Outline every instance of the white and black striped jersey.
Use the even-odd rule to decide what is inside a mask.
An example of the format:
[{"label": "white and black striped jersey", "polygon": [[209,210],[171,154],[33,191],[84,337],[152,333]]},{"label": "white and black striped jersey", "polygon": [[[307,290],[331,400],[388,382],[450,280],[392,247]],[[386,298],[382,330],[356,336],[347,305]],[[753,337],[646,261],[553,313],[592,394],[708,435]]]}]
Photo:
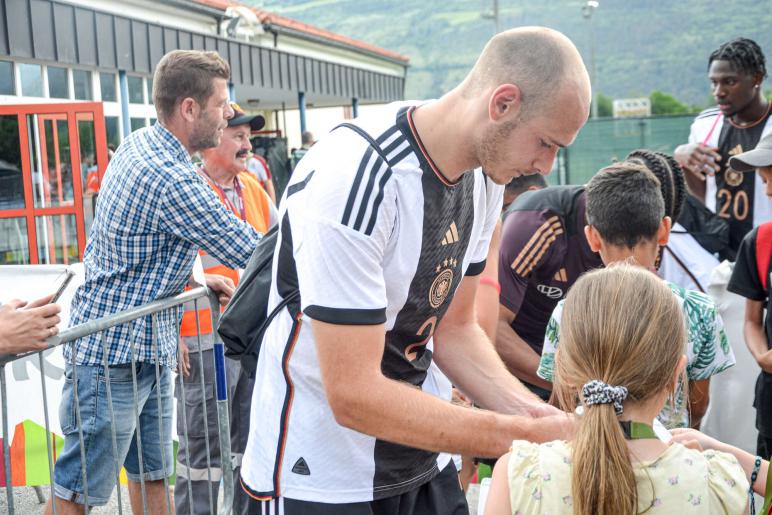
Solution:
[{"label": "white and black striped jersey", "polygon": [[772,205],[766,197],[764,184],[760,175],[755,172],[738,173],[727,166],[730,157],[754,149],[760,138],[772,131],[772,117],[769,112],[759,123],[745,127],[738,127],[727,121],[718,108],[714,107],[705,110],[697,116],[692,124],[689,137],[689,143],[703,143],[707,146],[718,148],[721,156],[720,166],[722,170],[714,176],[707,177],[705,203],[708,208],[728,221],[730,228],[730,246],[736,252],[742,239],[752,228],[772,219]]},{"label": "white and black striped jersey", "polygon": [[434,381],[424,384],[432,359],[431,338],[463,276],[479,274],[484,268],[490,237],[502,205],[503,186],[494,185],[479,169],[465,174],[454,184],[446,183],[425,151],[412,125],[412,105],[393,104],[375,116],[356,120],[356,124],[375,139],[389,162],[385,162],[363,137],[345,126],[333,130],[312,147],[294,171],[280,207],[280,236],[274,260],[269,310],[295,289],[300,289],[300,302],[283,310],[267,330],[259,356],[252,405],[249,440],[243,461],[242,476],[245,489],[256,498],[286,497],[301,500],[331,503],[363,502],[398,495],[431,480],[449,458],[384,441],[337,425],[329,406],[320,375],[310,319],[345,325],[385,324],[385,348],[381,365],[384,375],[447,398]]}]

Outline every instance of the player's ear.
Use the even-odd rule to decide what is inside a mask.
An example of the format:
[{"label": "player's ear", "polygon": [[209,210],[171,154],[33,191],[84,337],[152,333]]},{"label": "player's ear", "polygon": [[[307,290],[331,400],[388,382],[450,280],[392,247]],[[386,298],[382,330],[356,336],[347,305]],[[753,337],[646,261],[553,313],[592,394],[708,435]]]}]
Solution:
[{"label": "player's ear", "polygon": [[602,239],[599,233],[595,227],[591,225],[586,225],[584,228],[585,235],[588,243],[590,247],[593,252],[599,252],[601,248],[602,244]]},{"label": "player's ear", "polygon": [[522,98],[522,93],[519,87],[513,84],[502,84],[493,91],[489,99],[488,112],[490,120],[494,122],[498,122],[506,119],[512,120],[516,118],[521,108]]},{"label": "player's ear", "polygon": [[669,216],[665,216],[661,221],[657,233],[657,243],[659,246],[663,246],[667,244],[669,240],[669,237],[672,225],[672,221]]}]

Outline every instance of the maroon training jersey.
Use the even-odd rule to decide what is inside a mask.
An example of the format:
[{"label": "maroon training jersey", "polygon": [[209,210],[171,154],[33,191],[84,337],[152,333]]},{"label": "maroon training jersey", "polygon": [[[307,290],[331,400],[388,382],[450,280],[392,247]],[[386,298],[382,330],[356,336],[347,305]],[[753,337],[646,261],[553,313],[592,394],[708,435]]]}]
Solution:
[{"label": "maroon training jersey", "polygon": [[515,332],[529,344],[536,353],[541,354],[546,327],[550,316],[558,301],[564,298],[569,288],[583,272],[603,266],[600,257],[590,249],[584,234],[585,218],[585,198],[583,186],[560,186],[524,193],[510,206],[503,223],[499,265],[499,280],[501,287],[500,303],[516,315],[511,325]]}]

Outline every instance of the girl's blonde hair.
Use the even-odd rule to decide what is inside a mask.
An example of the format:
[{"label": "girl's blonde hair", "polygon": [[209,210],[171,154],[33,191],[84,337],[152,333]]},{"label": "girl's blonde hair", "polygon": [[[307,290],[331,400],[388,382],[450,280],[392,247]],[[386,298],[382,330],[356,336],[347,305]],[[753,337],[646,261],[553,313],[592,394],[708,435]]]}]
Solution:
[{"label": "girl's blonde hair", "polygon": [[[560,347],[556,358],[554,392],[562,408],[572,412],[579,398],[584,384],[592,380],[599,380],[614,386],[625,386],[628,391],[627,401],[644,401],[674,387],[674,375],[680,358],[685,352],[686,332],[683,316],[676,297],[661,279],[645,269],[629,264],[621,263],[583,275],[572,287],[565,301],[560,330]],[[613,404],[585,405],[572,446],[572,489],[574,513],[578,515],[625,515],[638,513],[638,494],[630,456]]]}]

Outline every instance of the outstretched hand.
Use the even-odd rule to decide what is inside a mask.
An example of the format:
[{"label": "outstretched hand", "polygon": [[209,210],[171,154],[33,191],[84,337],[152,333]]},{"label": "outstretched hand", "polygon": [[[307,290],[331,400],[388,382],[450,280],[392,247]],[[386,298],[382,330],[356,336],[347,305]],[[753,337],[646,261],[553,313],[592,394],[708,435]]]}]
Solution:
[{"label": "outstretched hand", "polygon": [[576,432],[576,418],[573,414],[569,414],[558,411],[559,414],[543,416],[534,421],[538,429],[538,439],[537,443],[542,443],[557,440],[572,440]]},{"label": "outstretched hand", "polygon": [[709,449],[718,450],[722,447],[722,443],[715,439],[706,435],[698,430],[686,428],[676,428],[671,430],[672,439],[671,442],[678,443],[686,447],[700,451]]}]

